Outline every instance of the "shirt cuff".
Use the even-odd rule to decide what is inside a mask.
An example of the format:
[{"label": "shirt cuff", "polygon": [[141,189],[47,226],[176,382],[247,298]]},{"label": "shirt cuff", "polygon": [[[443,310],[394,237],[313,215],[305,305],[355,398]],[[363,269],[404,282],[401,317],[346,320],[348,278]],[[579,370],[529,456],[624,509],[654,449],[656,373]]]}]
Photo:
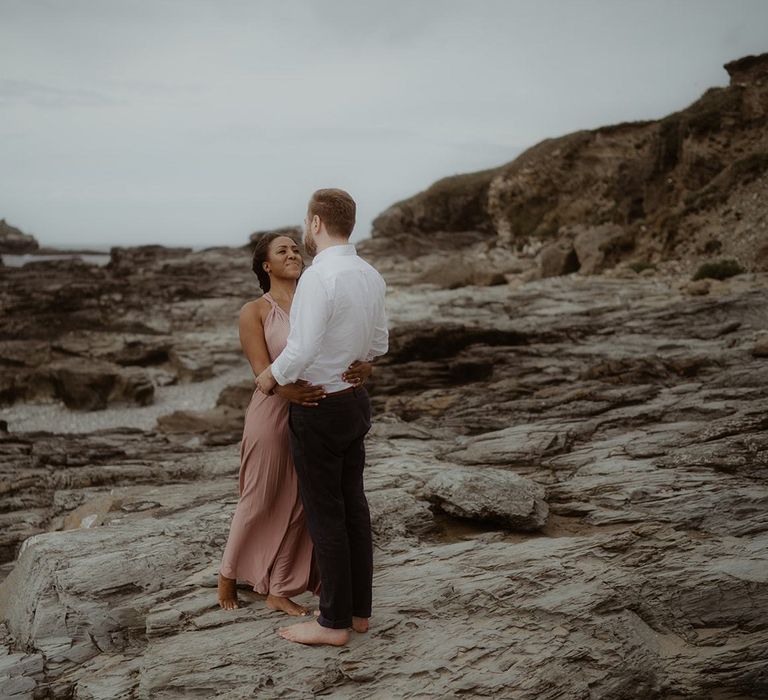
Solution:
[{"label": "shirt cuff", "polygon": [[271,366],[271,371],[274,378],[279,385],[283,386],[290,383],[283,373],[282,373],[274,362]]}]

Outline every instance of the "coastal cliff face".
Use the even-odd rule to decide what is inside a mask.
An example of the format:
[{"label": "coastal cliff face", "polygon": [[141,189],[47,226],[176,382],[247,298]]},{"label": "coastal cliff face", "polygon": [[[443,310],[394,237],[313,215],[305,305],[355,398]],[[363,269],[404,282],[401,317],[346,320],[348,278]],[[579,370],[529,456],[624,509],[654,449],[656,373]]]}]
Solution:
[{"label": "coastal cliff face", "polygon": [[[722,240],[697,259],[737,253],[750,232],[708,219],[724,205],[752,222],[766,202],[752,196],[766,179],[735,167],[734,143],[757,154],[764,111],[763,56],[729,63],[734,83],[665,120],[584,132],[544,142],[501,169],[448,179],[380,216],[375,237],[357,246],[387,277],[390,345],[368,384],[375,422],[367,441],[366,483],[375,540],[374,613],[369,634],[354,636],[348,649],[298,648],[275,634],[287,621],[241,582],[240,609],[221,610],[213,587],[238,495],[239,449],[244,413],[254,391],[252,372],[239,347],[237,321],[241,304],[260,295],[247,248],[114,248],[104,268],[73,260],[39,261],[0,273],[0,698],[41,698],[336,697],[495,697],[525,700],[759,698],[768,693],[768,273],[739,257],[747,272],[691,281],[697,240]],[[695,191],[683,182],[694,153],[718,153],[723,167]],[[662,232],[690,191],[716,193],[684,216],[672,239]],[[708,132],[693,117],[719,96],[738,96],[738,110],[716,108]],[[634,269],[626,263],[654,251],[658,264]],[[620,188],[614,179],[634,172]]]},{"label": "coastal cliff face", "polygon": [[655,263],[676,259],[692,269],[697,262],[719,256],[733,258],[748,270],[768,270],[768,54],[746,57],[724,65],[730,76],[730,86],[709,89],[692,105],[657,121],[633,122],[581,131],[538,143],[510,163],[494,169],[446,178],[416,196],[393,205],[374,221],[372,236],[376,239],[407,237],[421,242],[423,253],[435,232],[481,234],[492,245],[536,253],[550,244],[576,254],[572,265],[557,272],[569,272],[584,266],[575,239],[581,235],[581,247],[608,246],[614,252],[608,262],[623,260]]},{"label": "coastal cliff face", "polygon": [[0,253],[15,254],[33,253],[39,249],[39,245],[36,240],[32,235],[23,233],[21,230],[7,223],[5,219],[0,219]]}]

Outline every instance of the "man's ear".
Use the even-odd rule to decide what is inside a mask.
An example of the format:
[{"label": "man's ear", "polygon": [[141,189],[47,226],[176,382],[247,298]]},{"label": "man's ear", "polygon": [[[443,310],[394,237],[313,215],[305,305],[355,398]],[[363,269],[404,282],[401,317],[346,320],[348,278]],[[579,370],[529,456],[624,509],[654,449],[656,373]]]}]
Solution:
[{"label": "man's ear", "polygon": [[314,232],[316,233],[320,231],[321,225],[321,221],[319,215],[315,214],[312,219],[311,225]]}]

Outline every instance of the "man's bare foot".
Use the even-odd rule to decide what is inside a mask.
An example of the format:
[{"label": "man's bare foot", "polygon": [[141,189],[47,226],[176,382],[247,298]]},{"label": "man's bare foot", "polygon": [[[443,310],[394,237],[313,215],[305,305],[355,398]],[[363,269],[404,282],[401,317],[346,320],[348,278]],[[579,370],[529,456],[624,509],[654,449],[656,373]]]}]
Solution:
[{"label": "man's bare foot", "polygon": [[269,594],[266,600],[266,604],[271,610],[282,611],[292,616],[305,616],[308,614],[308,610],[304,607],[292,601],[290,598]]},{"label": "man's bare foot", "polygon": [[236,579],[228,578],[219,573],[218,582],[218,601],[221,608],[226,609],[231,609],[238,608],[239,604],[236,593]]},{"label": "man's bare foot", "polygon": [[353,616],[352,628],[359,633],[366,633],[369,628],[369,622],[368,618],[355,617]]},{"label": "man's bare foot", "polygon": [[346,645],[349,640],[349,633],[347,629],[334,629],[321,626],[315,619],[311,621],[295,624],[288,627],[279,629],[278,633],[282,637],[287,640],[299,643],[313,645],[326,645],[341,646]]}]

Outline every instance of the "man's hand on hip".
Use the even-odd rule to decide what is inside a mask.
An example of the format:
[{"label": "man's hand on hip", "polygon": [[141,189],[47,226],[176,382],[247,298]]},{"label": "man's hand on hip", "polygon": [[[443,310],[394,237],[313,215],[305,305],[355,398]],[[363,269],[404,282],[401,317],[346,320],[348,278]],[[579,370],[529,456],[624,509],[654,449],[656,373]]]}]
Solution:
[{"label": "man's hand on hip", "polygon": [[274,389],[273,393],[286,399],[293,403],[306,406],[315,406],[319,405],[319,401],[326,397],[326,393],[324,387],[320,386],[315,386],[304,380],[299,380],[294,383],[281,386],[277,385]]}]

